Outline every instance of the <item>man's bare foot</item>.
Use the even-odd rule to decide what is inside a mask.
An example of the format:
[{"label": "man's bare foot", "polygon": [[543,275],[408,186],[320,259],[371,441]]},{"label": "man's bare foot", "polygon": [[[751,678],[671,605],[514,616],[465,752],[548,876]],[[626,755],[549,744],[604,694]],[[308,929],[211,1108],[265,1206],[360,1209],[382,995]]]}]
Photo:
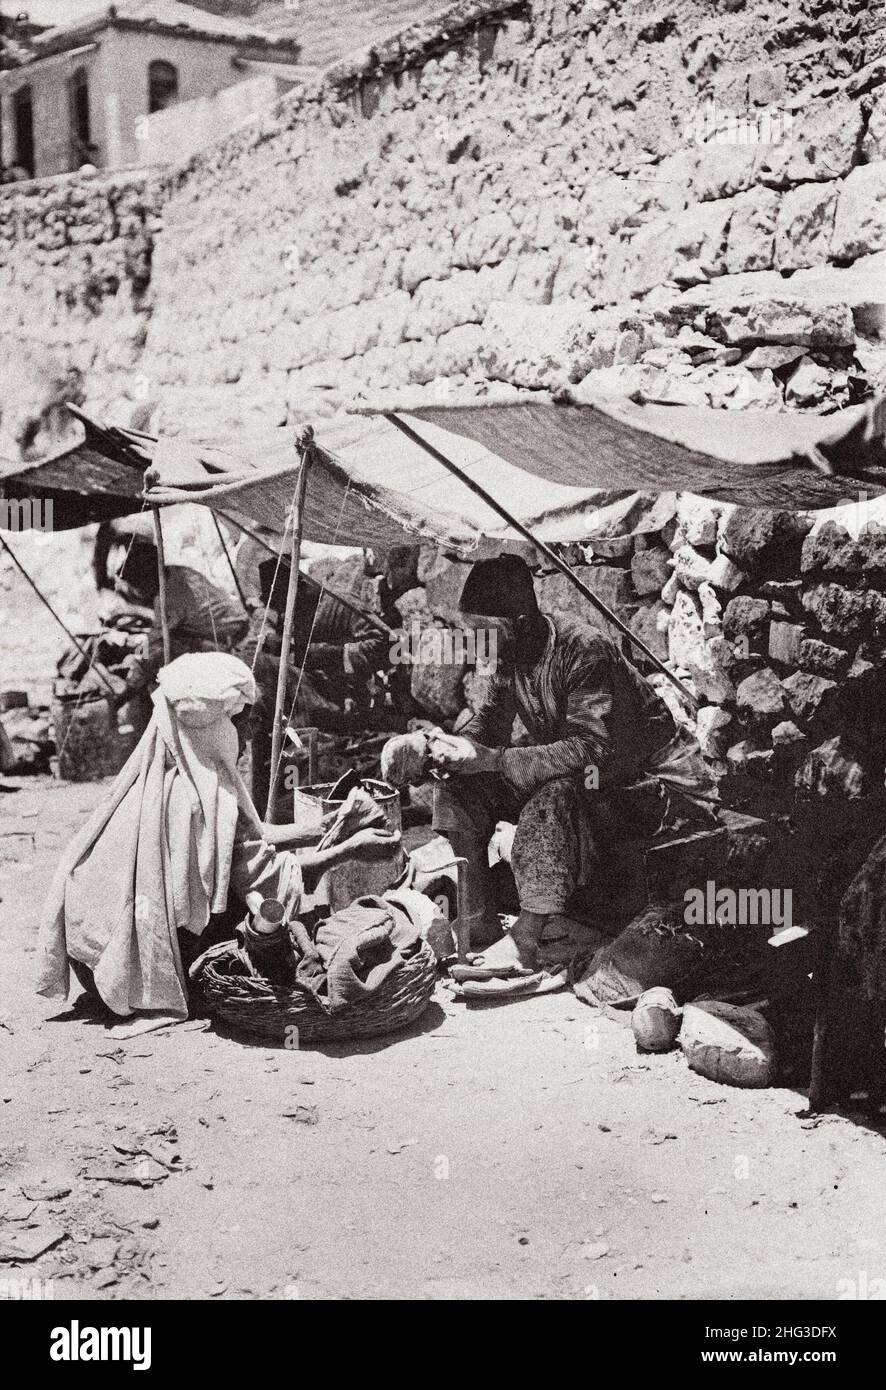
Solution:
[{"label": "man's bare foot", "polygon": [[491,946],[479,952],[472,953],[469,965],[452,966],[452,977],[458,979],[488,979],[496,977],[511,977],[535,973],[538,969],[538,943],[546,918],[538,914],[521,913],[514,922],[510,930]]},{"label": "man's bare foot", "polygon": [[547,919],[546,915],[521,910],[510,930],[510,935],[514,944],[519,964],[526,969],[533,971],[538,969],[538,959],[539,945],[544,927]]}]

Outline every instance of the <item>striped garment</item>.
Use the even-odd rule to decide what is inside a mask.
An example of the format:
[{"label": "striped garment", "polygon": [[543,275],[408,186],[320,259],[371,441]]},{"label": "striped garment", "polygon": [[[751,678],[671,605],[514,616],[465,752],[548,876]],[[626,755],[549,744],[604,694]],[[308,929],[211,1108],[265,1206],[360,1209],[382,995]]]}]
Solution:
[{"label": "striped garment", "polygon": [[[671,714],[651,685],[621,654],[614,642],[603,633],[570,615],[544,615],[550,632],[544,651],[531,669],[502,662],[493,678],[488,702],[460,732],[487,746],[502,747],[501,774],[519,796],[525,797],[554,777],[580,776],[593,786],[592,770],[601,789],[623,786],[654,776],[691,797],[693,791],[709,796],[711,786],[694,738],[684,731],[678,731]],[[518,715],[529,736],[530,746],[510,747],[514,718]]]}]

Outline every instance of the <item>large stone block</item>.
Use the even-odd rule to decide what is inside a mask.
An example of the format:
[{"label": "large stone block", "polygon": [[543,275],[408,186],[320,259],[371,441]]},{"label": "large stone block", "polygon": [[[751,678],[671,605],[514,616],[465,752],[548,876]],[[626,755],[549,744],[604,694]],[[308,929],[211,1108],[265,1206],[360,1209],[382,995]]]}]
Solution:
[{"label": "large stone block", "polygon": [[488,376],[520,386],[535,388],[554,388],[566,384],[570,374],[571,359],[567,336],[568,331],[573,329],[579,313],[573,305],[529,306],[495,303],[490,306],[483,322],[483,335],[478,354],[479,365]]},{"label": "large stone block", "polygon": [[852,312],[846,304],[815,305],[787,296],[740,300],[727,307],[713,307],[707,314],[706,332],[724,343],[750,346],[758,343],[793,344],[819,348],[852,346],[856,338]]},{"label": "large stone block", "polygon": [[764,145],[759,168],[760,177],[768,182],[796,184],[812,180],[826,181],[839,178],[848,173],[856,161],[858,142],[862,132],[861,103],[842,97],[834,96],[824,100],[810,102],[792,112],[791,126],[784,139]]},{"label": "large stone block", "polygon": [[854,167],[846,178],[839,196],[831,246],[831,257],[840,260],[849,260],[886,249],[886,159],[875,163]]},{"label": "large stone block", "polygon": [[733,201],[733,211],[729,229],[725,268],[729,274],[770,269],[773,265],[776,222],[780,197],[773,189],[757,187],[736,197]]},{"label": "large stone block", "polygon": [[827,260],[832,238],[838,191],[836,185],[808,183],[799,185],[785,193],[779,209],[775,237],[774,263],[779,270],[793,270]]}]

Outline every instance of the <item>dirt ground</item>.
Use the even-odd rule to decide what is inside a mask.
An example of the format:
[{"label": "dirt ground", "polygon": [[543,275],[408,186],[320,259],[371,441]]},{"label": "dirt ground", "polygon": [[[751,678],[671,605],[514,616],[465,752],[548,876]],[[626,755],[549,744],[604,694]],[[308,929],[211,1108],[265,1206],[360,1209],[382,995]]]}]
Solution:
[{"label": "dirt ground", "polygon": [[846,1116],[804,1120],[805,1096],[786,1090],[739,1092],[689,1073],[679,1052],[653,1058],[636,1054],[630,1030],[595,1014],[569,993],[470,1009],[440,989],[425,1017],[410,1032],[388,1041],[297,1051],[253,1047],[220,1035],[202,1021],[117,1044],[99,1023],[35,997],[32,984],[38,912],[47,882],[64,842],[97,801],[101,787],[12,779],[17,791],[0,795],[0,1050],[0,1279],[51,1279],[56,1298],[517,1298],[550,1299],[850,1297],[886,1276],[886,1210],[880,1198],[886,1164],[884,1137]]}]

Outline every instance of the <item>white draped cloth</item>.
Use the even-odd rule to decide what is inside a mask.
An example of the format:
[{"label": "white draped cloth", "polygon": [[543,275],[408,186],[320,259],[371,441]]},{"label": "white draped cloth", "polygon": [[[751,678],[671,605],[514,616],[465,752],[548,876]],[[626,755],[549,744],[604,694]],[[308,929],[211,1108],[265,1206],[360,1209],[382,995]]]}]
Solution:
[{"label": "white draped cloth", "polygon": [[111,788],[108,798],[68,846],[52,884],[41,924],[38,993],[51,997],[67,998],[72,960],[89,968],[100,997],[114,1013],[125,1017],[136,1011],[160,1011],[181,1019],[187,1016],[187,995],[177,935],[182,928],[200,935],[212,915],[226,908],[233,864],[240,880],[249,878],[250,865],[293,905],[299,897],[300,875],[293,855],[276,855],[263,840],[260,819],[237,769],[238,741],[232,718],[257,697],[250,668],[230,654],[207,653],[181,656],[159,672],[151,723]]}]

